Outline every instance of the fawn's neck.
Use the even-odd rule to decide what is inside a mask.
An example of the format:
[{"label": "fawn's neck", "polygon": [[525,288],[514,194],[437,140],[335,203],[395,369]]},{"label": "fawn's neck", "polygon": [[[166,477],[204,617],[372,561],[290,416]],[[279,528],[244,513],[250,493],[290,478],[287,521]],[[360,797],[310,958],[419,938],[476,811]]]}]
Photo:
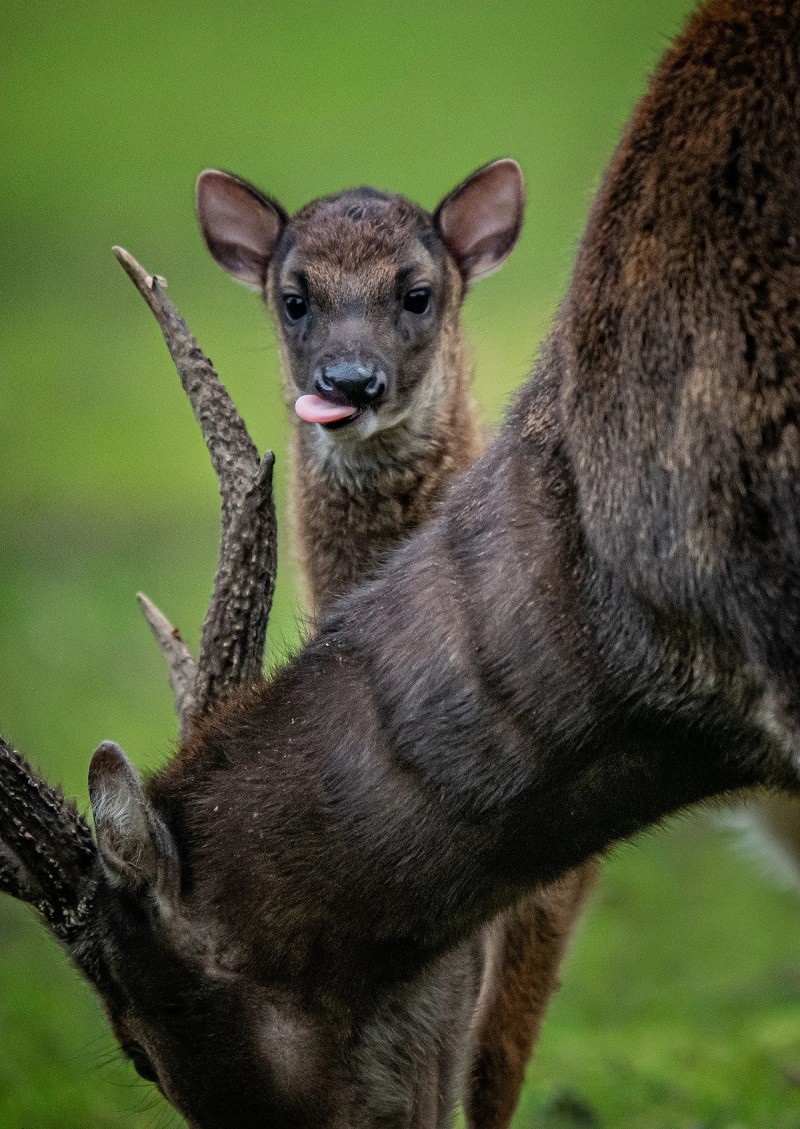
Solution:
[{"label": "fawn's neck", "polygon": [[293,533],[309,601],[318,612],[326,609],[334,599],[371,574],[386,555],[432,516],[452,477],[472,463],[484,446],[476,407],[470,393],[471,365],[458,319],[443,329],[443,342],[430,372],[424,378],[408,414],[399,424],[378,432],[366,441],[339,443],[318,427],[294,421],[291,442],[291,496]]}]

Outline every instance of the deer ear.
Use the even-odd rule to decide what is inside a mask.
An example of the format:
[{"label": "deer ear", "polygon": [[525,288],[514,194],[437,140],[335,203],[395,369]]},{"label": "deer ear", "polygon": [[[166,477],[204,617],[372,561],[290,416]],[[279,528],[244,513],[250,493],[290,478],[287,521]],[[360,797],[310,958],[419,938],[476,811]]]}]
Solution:
[{"label": "deer ear", "polygon": [[111,883],[134,893],[148,888],[163,896],[177,897],[179,874],[178,854],[170,833],[148,800],[138,773],[118,745],[113,742],[103,742],[92,756],[89,773],[89,790],[98,847],[105,871]]},{"label": "deer ear", "polygon": [[479,169],[450,193],[440,204],[435,213],[434,218],[442,238],[455,259],[463,276],[469,281],[491,274],[499,268],[513,249],[522,228],[525,200],[524,180],[521,168],[515,160],[505,158],[493,162]]},{"label": "deer ear", "polygon": [[286,212],[275,202],[269,199],[247,182],[230,174],[215,170],[206,170],[198,177],[196,193],[197,214],[203,237],[212,256],[230,275],[246,284],[259,288],[263,287],[268,266],[288,218]]}]

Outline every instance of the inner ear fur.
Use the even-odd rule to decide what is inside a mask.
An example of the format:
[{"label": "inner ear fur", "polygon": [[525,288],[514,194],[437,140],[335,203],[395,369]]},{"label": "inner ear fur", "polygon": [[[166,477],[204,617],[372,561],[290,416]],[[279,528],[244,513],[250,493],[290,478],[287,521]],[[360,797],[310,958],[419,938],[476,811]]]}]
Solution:
[{"label": "inner ear fur", "polygon": [[111,883],[133,893],[152,890],[163,899],[174,900],[178,895],[180,871],[177,850],[171,834],[147,797],[139,774],[115,742],[103,742],[93,755],[89,772],[89,790],[98,848],[106,875]]},{"label": "inner ear fur", "polygon": [[480,168],[448,194],[436,209],[434,218],[443,241],[453,255],[465,280],[470,281],[491,274],[499,268],[515,246],[522,227],[525,203],[524,178],[519,164],[511,158],[502,158]]},{"label": "inner ear fur", "polygon": [[247,285],[261,289],[264,284],[268,267],[288,218],[283,208],[244,179],[220,170],[209,169],[202,172],[198,178],[196,192],[197,215],[204,240],[213,258],[232,276]]}]

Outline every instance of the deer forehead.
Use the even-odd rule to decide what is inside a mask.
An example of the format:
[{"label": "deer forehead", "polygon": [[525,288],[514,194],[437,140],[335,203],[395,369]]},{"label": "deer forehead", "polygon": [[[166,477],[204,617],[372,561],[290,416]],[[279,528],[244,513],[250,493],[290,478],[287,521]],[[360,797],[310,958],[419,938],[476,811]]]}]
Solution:
[{"label": "deer forehead", "polygon": [[434,281],[442,271],[444,252],[429,219],[389,202],[345,203],[322,207],[306,216],[302,213],[291,224],[285,257],[278,264],[278,278],[281,285],[303,278],[314,296],[336,303],[347,294],[369,299],[395,294],[400,273],[412,281]]}]

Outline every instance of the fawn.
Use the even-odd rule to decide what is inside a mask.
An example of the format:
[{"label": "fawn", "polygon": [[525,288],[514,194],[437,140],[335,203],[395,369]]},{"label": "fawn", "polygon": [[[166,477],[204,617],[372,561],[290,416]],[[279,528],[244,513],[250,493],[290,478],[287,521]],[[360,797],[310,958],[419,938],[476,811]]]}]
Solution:
[{"label": "fawn", "polygon": [[290,219],[282,207],[239,178],[211,169],[200,175],[197,191],[198,218],[207,246],[218,263],[240,281],[259,289],[271,309],[279,337],[286,401],[295,408],[290,467],[294,533],[311,603],[318,611],[374,571],[376,563],[431,516],[453,474],[473,463],[483,446],[480,424],[470,391],[471,376],[459,313],[469,282],[498,269],[515,244],[523,222],[524,188],[518,164],[502,159],[478,171],[443,200],[434,216],[405,199],[362,187],[310,203]]},{"label": "fawn", "polygon": [[[591,211],[568,293],[534,372],[489,451],[455,481],[440,511],[368,581],[337,601],[314,638],[269,682],[254,680],[192,720],[178,755],[144,787],[117,747],[103,744],[91,761],[90,788],[97,836],[5,745],[0,756],[0,886],[36,906],[103,998],[116,1032],[143,1074],[152,1077],[194,1127],[446,1125],[448,1034],[440,1019],[468,976],[478,981],[480,928],[527,893],[668,813],[708,797],[759,785],[799,792],[800,529],[800,0],[707,0],[666,55],[621,141]],[[442,1008],[414,1007],[426,985]],[[245,541],[253,524],[241,517],[237,529]],[[236,600],[221,609],[247,620]]]},{"label": "fawn", "polygon": [[[432,516],[454,474],[475,460],[483,444],[478,412],[470,393],[471,373],[460,313],[469,284],[498,269],[513,249],[522,226],[525,190],[519,165],[506,158],[479,169],[444,198],[432,215],[401,197],[364,187],[312,202],[290,220],[282,208],[241,178],[210,169],[199,176],[197,195],[199,223],[212,257],[239,281],[259,288],[272,310],[283,357],[285,398],[293,407],[291,475],[295,538],[310,600],[317,612],[327,611],[333,599],[373,572],[384,556]],[[529,897],[487,930],[487,970],[473,1021],[477,1044],[467,1082],[466,1114],[472,1126],[507,1126],[517,1102],[526,1063],[553,991],[566,944],[592,878],[593,862]]]}]

